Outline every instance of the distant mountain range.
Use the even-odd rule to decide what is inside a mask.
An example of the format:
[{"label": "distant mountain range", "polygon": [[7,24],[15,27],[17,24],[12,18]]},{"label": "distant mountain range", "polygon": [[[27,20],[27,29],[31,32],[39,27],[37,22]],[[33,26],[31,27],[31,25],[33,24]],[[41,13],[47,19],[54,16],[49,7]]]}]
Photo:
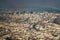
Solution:
[{"label": "distant mountain range", "polygon": [[31,11],[40,12],[46,11],[49,12],[60,13],[60,9],[54,8],[44,7],[40,7],[42,8],[31,8],[30,12]]},{"label": "distant mountain range", "polygon": [[[49,12],[60,13],[60,9],[56,8],[45,7],[41,7],[39,8],[27,8],[25,9],[30,9],[27,11],[34,12],[45,12],[45,11]],[[1,7],[0,12],[3,11],[9,10],[7,11],[11,10],[16,11],[17,9],[16,8],[14,9],[15,8],[11,9],[13,8],[7,9],[2,9]],[[22,9],[24,10],[25,8],[21,8]],[[20,9],[19,7],[18,10],[19,9]]]}]

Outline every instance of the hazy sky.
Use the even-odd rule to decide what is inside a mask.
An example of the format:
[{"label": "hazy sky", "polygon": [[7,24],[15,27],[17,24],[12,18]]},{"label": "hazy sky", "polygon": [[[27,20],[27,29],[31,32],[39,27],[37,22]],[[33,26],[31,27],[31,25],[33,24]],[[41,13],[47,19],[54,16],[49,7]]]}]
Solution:
[{"label": "hazy sky", "polygon": [[53,7],[60,8],[60,0],[0,0],[0,8],[13,8],[26,7]]}]

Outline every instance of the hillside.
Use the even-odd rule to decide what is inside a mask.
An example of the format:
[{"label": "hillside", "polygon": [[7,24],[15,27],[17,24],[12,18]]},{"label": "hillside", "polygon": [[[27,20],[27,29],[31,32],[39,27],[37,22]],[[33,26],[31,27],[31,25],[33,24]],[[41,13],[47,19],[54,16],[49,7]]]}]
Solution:
[{"label": "hillside", "polygon": [[[13,14],[15,15],[9,14],[0,14],[0,40],[9,40],[7,39],[14,40],[60,40],[60,22],[60,18],[58,18],[60,15],[60,14],[52,13],[45,12],[41,13],[38,13],[34,14],[36,13],[31,14],[27,13],[29,14],[24,13],[26,14]],[[59,20],[59,21],[54,20],[56,19]]]}]

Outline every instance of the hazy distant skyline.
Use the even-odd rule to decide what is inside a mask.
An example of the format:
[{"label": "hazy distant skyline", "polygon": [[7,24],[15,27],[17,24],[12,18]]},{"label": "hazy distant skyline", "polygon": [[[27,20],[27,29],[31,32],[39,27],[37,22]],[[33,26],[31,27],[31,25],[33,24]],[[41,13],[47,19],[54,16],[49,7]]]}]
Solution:
[{"label": "hazy distant skyline", "polygon": [[60,0],[0,0],[0,8],[21,8],[22,7],[27,8],[30,7],[28,8],[32,7],[30,8],[38,7],[36,8],[41,7],[53,7],[60,8]]}]

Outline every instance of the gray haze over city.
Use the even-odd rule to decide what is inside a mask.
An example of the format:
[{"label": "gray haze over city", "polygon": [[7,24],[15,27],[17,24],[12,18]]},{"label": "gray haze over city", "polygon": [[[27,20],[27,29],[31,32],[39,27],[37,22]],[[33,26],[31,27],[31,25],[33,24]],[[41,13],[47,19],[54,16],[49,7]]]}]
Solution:
[{"label": "gray haze over city", "polygon": [[34,8],[45,7],[49,7],[60,8],[60,0],[0,0],[0,8]]}]

